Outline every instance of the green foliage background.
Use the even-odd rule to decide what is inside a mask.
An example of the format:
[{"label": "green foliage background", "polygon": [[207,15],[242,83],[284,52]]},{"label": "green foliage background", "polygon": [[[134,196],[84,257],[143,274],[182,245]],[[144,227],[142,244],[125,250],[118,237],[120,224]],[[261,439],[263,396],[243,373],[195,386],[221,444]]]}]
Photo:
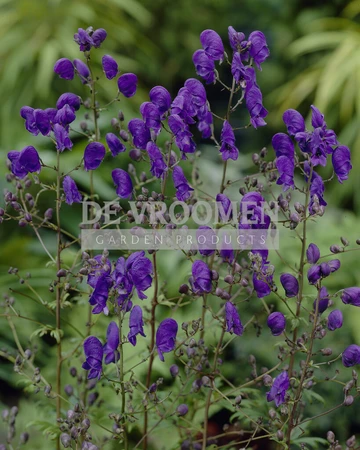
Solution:
[{"label": "green foliage background", "polygon": [[[139,104],[147,98],[147,94],[152,85],[163,84],[174,95],[186,78],[194,75],[191,55],[199,46],[199,33],[206,28],[214,28],[225,40],[229,24],[247,33],[259,28],[266,34],[271,54],[259,76],[259,83],[264,93],[264,102],[269,112],[267,128],[242,132],[238,137],[242,163],[228,175],[238,179],[251,171],[250,153],[269,145],[272,134],[284,130],[280,115],[287,108],[298,108],[306,117],[311,103],[315,103],[325,114],[328,125],[334,128],[342,143],[352,148],[353,170],[349,179],[342,187],[335,183],[327,188],[326,197],[329,205],[324,219],[311,228],[311,240],[317,243],[324,253],[344,234],[355,247],[355,240],[360,237],[360,176],[360,1],[281,0],[184,0],[177,2],[164,0],[0,0],[0,108],[1,190],[6,189],[5,166],[6,152],[33,143],[50,162],[54,156],[44,139],[35,139],[25,131],[18,111],[25,104],[41,108],[51,106],[62,92],[73,90],[86,97],[87,93],[78,81],[64,82],[53,75],[53,62],[60,57],[80,57],[72,36],[78,27],[104,27],[107,31],[106,52],[115,56],[122,71],[135,71],[141,83],[139,93],[132,101],[120,105],[126,116],[137,113]],[[19,230],[11,224],[0,226],[1,247],[0,258],[0,291],[5,294],[9,287],[25,292],[13,276],[6,274],[9,266],[16,266],[24,273],[31,268],[32,282],[46,298],[53,268],[44,269],[44,254],[29,230]],[[1,361],[0,372],[1,381],[0,400],[5,405],[20,404],[19,429],[24,428],[34,417],[34,407],[39,419],[46,423],[49,412],[43,407],[39,409],[33,395],[25,395],[11,365]],[[236,374],[231,375],[233,364],[245,366],[248,353],[254,353],[268,365],[269,348],[262,339],[249,339],[242,348],[233,348],[224,364],[224,370],[236,384]],[[164,254],[159,265],[160,277],[168,280],[168,293],[175,293],[180,282],[188,275],[189,267],[179,258]],[[330,289],[334,292],[343,287],[360,284],[359,255],[355,252],[342,256],[343,268],[331,281]],[[345,343],[360,343],[359,312],[353,310],[345,315],[346,326],[332,338],[327,336],[327,345],[339,353]],[[341,437],[348,437],[356,428],[355,419],[349,411],[334,425],[328,417],[320,421],[314,434],[323,436],[328,428],[334,426]],[[38,346],[37,363],[51,380],[54,375],[54,362],[51,355],[52,340],[33,337],[32,342]],[[220,176],[215,153],[211,147],[204,148],[205,160],[200,172],[206,186]],[[96,192],[108,201],[114,196],[108,168],[95,177]],[[24,298],[17,297],[17,306],[23,314],[45,322],[53,320]],[[281,244],[282,255],[293,263],[296,258],[294,242],[284,234]],[[24,344],[37,327],[31,322],[24,321],[18,324],[20,338]],[[0,347],[12,347],[12,337],[5,321],[1,320]],[[67,208],[65,221],[68,231],[76,233],[78,222],[74,209]],[[215,110],[223,107],[218,89],[209,87],[209,98]],[[116,85],[107,82],[100,94],[105,103],[113,98]],[[31,430],[31,448],[48,449],[41,436]],[[66,156],[68,165],[83,152],[83,142],[77,139],[73,152]],[[103,135],[108,129],[112,115],[105,113],[101,120]],[[326,396],[326,409],[336,403],[341,396],[334,390],[333,397]],[[70,317],[74,326],[85,327],[81,317]],[[274,255],[271,260],[281,274],[282,264]],[[44,235],[48,248],[54,252],[49,236]],[[80,185],[86,190],[87,179],[78,178]],[[189,320],[192,314],[187,310],[181,320]],[[52,197],[44,200],[44,208],[51,205]],[[75,337],[67,330],[71,337],[67,344],[73,346]],[[166,432],[158,442],[166,442]],[[125,156],[122,163],[125,168],[128,162]],[[98,52],[98,69],[102,52]],[[160,375],[164,369],[156,366]],[[114,403],[109,394],[109,404]]]}]

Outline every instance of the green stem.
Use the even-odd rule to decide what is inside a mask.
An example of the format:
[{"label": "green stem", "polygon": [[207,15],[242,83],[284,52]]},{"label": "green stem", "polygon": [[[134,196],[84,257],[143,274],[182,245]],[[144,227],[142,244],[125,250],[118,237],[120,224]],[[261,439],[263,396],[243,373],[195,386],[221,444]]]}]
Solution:
[{"label": "green stem", "polygon": [[121,392],[122,405],[121,406],[122,422],[123,428],[124,450],[128,450],[128,436],[126,422],[126,395],[124,383],[124,355],[122,339],[122,317],[120,311],[119,316],[119,340],[120,352],[119,373],[119,377]]}]

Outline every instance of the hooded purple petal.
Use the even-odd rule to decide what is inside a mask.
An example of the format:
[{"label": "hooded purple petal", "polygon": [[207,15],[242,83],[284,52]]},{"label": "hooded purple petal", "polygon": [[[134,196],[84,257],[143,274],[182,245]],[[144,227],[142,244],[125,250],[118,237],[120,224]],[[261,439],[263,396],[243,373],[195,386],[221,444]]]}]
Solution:
[{"label": "hooded purple petal", "polygon": [[82,60],[78,59],[74,59],[73,63],[76,70],[83,84],[85,84],[87,83],[90,76],[90,71],[88,67]]},{"label": "hooded purple petal", "polygon": [[138,80],[136,75],[132,73],[127,73],[122,75],[121,75],[118,80],[118,88],[121,93],[126,97],[129,98],[135,95],[137,88],[137,86]]},{"label": "hooded purple petal", "polygon": [[205,52],[211,59],[215,61],[219,60],[221,61],[224,57],[224,47],[220,36],[214,30],[208,29],[203,31],[200,35],[200,41]]},{"label": "hooded purple petal", "polygon": [[345,367],[351,367],[355,365],[360,364],[360,346],[353,344],[352,344],[345,349],[342,355],[342,362]]},{"label": "hooded purple petal", "polygon": [[156,345],[160,360],[164,361],[163,353],[171,352],[175,348],[177,331],[178,331],[178,326],[176,321],[171,318],[167,318],[161,322],[157,330],[156,335]]},{"label": "hooded purple petal", "polygon": [[113,157],[114,156],[115,156],[122,152],[126,151],[126,147],[114,133],[107,133],[105,137],[108,146]]},{"label": "hooded purple petal", "polygon": [[105,156],[106,152],[104,145],[98,142],[92,142],[86,146],[84,154],[84,167],[86,171],[93,170],[97,169],[99,167]]},{"label": "hooded purple petal", "polygon": [[341,295],[342,302],[345,304],[348,304],[356,306],[360,306],[360,288],[358,287],[352,287],[344,289]]},{"label": "hooded purple petal", "polygon": [[56,106],[58,110],[63,108],[66,104],[72,107],[75,111],[80,109],[81,103],[81,99],[78,95],[71,93],[65,93],[61,95],[57,101]]},{"label": "hooded purple petal", "polygon": [[159,111],[162,116],[170,109],[171,101],[171,97],[169,92],[162,86],[156,86],[151,89],[149,94],[150,100],[157,107]]},{"label": "hooded purple petal", "polygon": [[253,59],[260,71],[261,69],[261,64],[266,60],[270,53],[267,44],[265,36],[261,31],[255,31],[250,34],[248,39],[248,43],[251,43],[249,51],[250,55]]},{"label": "hooded purple petal", "polygon": [[146,148],[146,144],[151,140],[151,136],[149,128],[146,126],[145,122],[140,119],[136,118],[129,121],[128,128],[130,132],[133,137],[134,146],[138,148],[143,150]]},{"label": "hooded purple petal", "polygon": [[112,176],[114,183],[116,187],[116,191],[117,195],[121,198],[127,198],[131,197],[132,193],[133,187],[131,179],[129,175],[125,170],[119,169],[114,169],[112,172]]},{"label": "hooded purple petal", "polygon": [[102,64],[103,70],[107,79],[111,80],[112,79],[118,74],[118,65],[114,58],[113,58],[109,55],[104,55],[102,58]]},{"label": "hooded purple petal", "polygon": [[348,147],[344,146],[338,146],[334,151],[332,155],[332,162],[334,170],[339,182],[342,184],[348,177],[349,173],[352,168],[350,151]]},{"label": "hooded purple petal", "polygon": [[329,314],[328,319],[328,321],[327,326],[330,331],[333,331],[337,329],[342,327],[343,321],[343,316],[341,311],[339,310],[334,310]]},{"label": "hooded purple petal", "polygon": [[297,295],[299,291],[299,284],[297,278],[291,274],[285,273],[280,276],[280,281],[282,285],[285,290],[285,293],[286,297],[291,298],[297,296]]},{"label": "hooded purple petal", "polygon": [[134,346],[135,346],[137,342],[137,338],[136,337],[138,333],[144,337],[146,337],[146,336],[143,329],[144,323],[143,319],[142,310],[140,306],[136,305],[137,306],[134,306],[130,313],[129,324],[129,328],[130,330],[128,334],[128,339],[130,343]]},{"label": "hooded purple petal", "polygon": [[305,130],[305,121],[301,114],[297,111],[293,109],[288,109],[290,110],[285,111],[283,115],[283,120],[287,128],[288,132],[291,136],[293,136],[297,133],[306,131]]},{"label": "hooded purple petal", "polygon": [[241,322],[240,317],[237,310],[235,306],[232,302],[228,301],[225,305],[225,312],[227,328],[226,331],[237,335],[240,336],[243,334],[243,326]]},{"label": "hooded purple petal", "polygon": [[274,312],[269,315],[267,320],[267,324],[270,329],[273,336],[278,336],[284,332],[286,325],[286,320],[284,315],[280,312]]},{"label": "hooded purple petal", "polygon": [[193,54],[193,58],[192,58],[195,68],[197,74],[204,79],[207,84],[214,83],[216,78],[215,75],[215,67],[214,60],[209,57],[204,50],[198,50]]},{"label": "hooded purple petal", "polygon": [[66,79],[67,80],[71,80],[74,78],[75,72],[73,62],[66,58],[61,58],[55,63],[54,68],[54,72],[58,74],[60,78]]},{"label": "hooded purple petal", "polygon": [[307,259],[310,264],[316,264],[320,257],[320,251],[316,244],[311,243],[308,247],[306,253]]},{"label": "hooded purple petal", "polygon": [[69,176],[65,176],[63,180],[63,188],[65,195],[65,199],[67,204],[71,205],[74,203],[79,203],[82,201],[82,197],[80,193],[74,180]]},{"label": "hooded purple petal", "polygon": [[187,180],[180,166],[175,166],[173,170],[173,174],[172,174],[174,185],[176,189],[176,196],[179,201],[185,201],[189,199],[191,195],[191,193],[194,189],[189,185]]}]

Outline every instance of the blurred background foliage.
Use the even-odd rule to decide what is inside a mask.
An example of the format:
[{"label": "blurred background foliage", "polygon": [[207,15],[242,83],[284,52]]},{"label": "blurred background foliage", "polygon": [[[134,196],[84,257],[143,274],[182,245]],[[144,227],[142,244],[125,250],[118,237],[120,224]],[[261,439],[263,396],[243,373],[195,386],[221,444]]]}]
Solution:
[{"label": "blurred background foliage", "polygon": [[[239,178],[253,171],[249,155],[267,145],[272,158],[270,141],[274,133],[285,129],[280,116],[286,108],[296,108],[308,117],[310,104],[315,103],[325,115],[328,125],[334,128],[342,143],[351,147],[354,167],[349,179],[340,187],[336,182],[327,184],[326,197],[329,205],[324,219],[311,227],[311,238],[325,253],[331,244],[338,244],[340,235],[348,237],[353,247],[360,236],[360,176],[360,1],[334,0],[241,0],[184,0],[177,2],[165,0],[26,0],[0,0],[0,147],[3,156],[0,168],[0,188],[6,189],[4,158],[7,151],[31,144],[37,147],[45,161],[51,163],[55,155],[45,139],[34,138],[25,131],[19,112],[22,105],[45,108],[53,105],[60,94],[71,90],[86,98],[88,93],[78,80],[67,82],[53,75],[53,63],[60,57],[76,58],[81,57],[72,37],[78,27],[105,27],[109,36],[100,51],[94,53],[96,70],[100,73],[101,56],[106,52],[116,57],[122,71],[133,71],[139,76],[140,88],[134,99],[119,105],[128,120],[131,114],[137,114],[140,103],[148,99],[148,91],[153,85],[163,84],[174,96],[187,77],[195,76],[191,56],[199,46],[199,33],[206,28],[214,28],[226,42],[229,24],[246,33],[259,29],[266,34],[271,53],[257,79],[264,94],[264,103],[269,112],[267,128],[239,131],[237,136],[241,157],[237,164],[229,168],[229,178]],[[27,292],[13,276],[7,274],[8,266],[17,266],[23,274],[31,268],[32,284],[46,297],[54,268],[44,268],[45,259],[41,247],[29,230],[19,230],[12,224],[1,225],[0,288],[4,294],[11,287],[22,293]],[[0,400],[7,405],[20,404],[21,410],[19,427],[24,427],[32,418],[35,404],[34,397],[24,394],[11,365],[1,362],[0,373],[3,387],[0,391]],[[253,339],[247,339],[246,350],[231,345],[224,360],[224,372],[236,384],[238,375],[232,372],[233,364],[245,367],[248,353],[253,352],[265,364],[271,364],[269,348],[260,346],[253,329]],[[168,297],[176,295],[179,283],[189,275],[189,266],[181,257],[165,252],[159,263],[160,277],[167,282]],[[357,252],[342,255],[343,269],[331,279],[330,291],[335,292],[342,287],[360,284],[359,258]],[[360,343],[359,311],[345,311],[346,326],[325,344],[340,353],[344,343]],[[206,143],[202,143],[203,157],[199,170],[205,186],[219,185],[221,175],[216,152]],[[37,363],[50,379],[54,376],[52,354],[53,339],[33,337],[31,345],[38,345]],[[113,160],[103,165],[95,176],[96,192],[104,199],[111,200],[114,196],[109,164],[115,167],[119,163]],[[53,323],[53,317],[19,294],[16,304],[23,314],[43,322]],[[345,411],[335,426],[340,437],[347,438],[353,432],[358,432],[355,414]],[[68,231],[77,234],[80,210],[64,206],[65,223]],[[293,264],[297,245],[285,232],[281,242],[281,254]],[[63,155],[69,166],[81,158],[85,142],[74,136],[74,150]],[[213,110],[220,111],[225,108],[219,87],[209,86],[208,94]],[[116,81],[103,84],[99,93],[100,101],[106,103],[116,96]],[[18,326],[19,337],[25,345],[36,328],[30,321],[22,321]],[[4,321],[0,329],[0,347],[13,348],[12,337]],[[116,114],[116,109],[101,115],[102,136],[110,129],[110,118]],[[313,434],[323,436],[332,423],[330,417],[324,417]],[[327,394],[325,408],[330,407],[338,402],[342,394],[334,390],[331,397]],[[84,328],[83,317],[66,312],[67,316],[76,327]],[[88,190],[88,178],[76,173],[74,178],[84,190]],[[38,402],[43,406],[38,417],[46,422],[49,411],[44,407],[47,403],[39,397]],[[32,434],[32,447],[44,448],[42,439]],[[69,348],[77,339],[70,329],[66,329]],[[273,254],[271,260],[277,267],[278,275],[285,267]],[[53,196],[44,196],[42,208],[52,206]],[[195,315],[189,307],[183,311],[183,320],[188,320]],[[54,251],[50,235],[44,234],[44,240],[50,251]],[[250,304],[243,318],[250,317],[257,306]],[[109,390],[105,400],[111,405],[116,403]],[[162,365],[155,365],[160,375],[167,376]],[[120,164],[125,168],[129,161],[124,154]],[[99,331],[106,326],[106,320],[99,319]],[[234,185],[232,198],[236,200],[238,185]],[[165,432],[158,442],[166,442],[168,436]],[[65,257],[71,259],[73,255],[69,251]],[[325,405],[314,405],[319,411]],[[324,177],[332,175],[323,170]],[[85,305],[86,298],[78,302]]]}]

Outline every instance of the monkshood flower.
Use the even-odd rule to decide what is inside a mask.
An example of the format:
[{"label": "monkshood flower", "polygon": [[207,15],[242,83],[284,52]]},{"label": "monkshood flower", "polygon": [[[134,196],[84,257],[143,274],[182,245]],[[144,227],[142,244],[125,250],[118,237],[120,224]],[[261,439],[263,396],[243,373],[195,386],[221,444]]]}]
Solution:
[{"label": "monkshood flower", "polygon": [[133,142],[134,146],[140,149],[145,150],[147,144],[151,139],[150,129],[146,126],[145,122],[140,119],[136,118],[129,121],[128,128],[130,132],[133,137]]},{"label": "monkshood flower", "polygon": [[118,65],[114,58],[113,58],[109,55],[104,55],[102,58],[102,64],[103,70],[107,79],[111,80],[112,79],[118,74]]},{"label": "monkshood flower", "polygon": [[29,173],[39,173],[41,169],[40,159],[37,151],[33,146],[28,146],[19,152],[20,151],[10,151],[7,156],[11,163],[10,171],[17,177],[21,179],[25,177]]},{"label": "monkshood flower", "polygon": [[231,66],[231,72],[235,80],[238,84],[245,79],[246,73],[246,68],[243,63],[241,57],[242,56],[238,53],[234,53]]},{"label": "monkshood flower", "polygon": [[286,320],[284,315],[280,312],[273,312],[268,316],[267,320],[267,324],[273,336],[278,336],[282,334],[286,327]]},{"label": "monkshood flower", "polygon": [[138,80],[136,75],[132,73],[127,73],[122,75],[121,75],[118,80],[118,88],[121,93],[126,97],[129,98],[135,95],[137,88],[137,86]]},{"label": "monkshood flower", "polygon": [[206,105],[207,98],[206,93],[206,91],[202,83],[198,80],[194,78],[190,78],[185,81],[184,85],[184,89],[186,89],[189,93],[191,97],[191,102],[195,110],[197,111],[202,107]]},{"label": "monkshood flower", "polygon": [[92,313],[95,314],[100,314],[102,311],[106,315],[108,315],[109,311],[106,304],[109,295],[109,291],[112,286],[112,281],[110,277],[105,274],[99,277],[94,290],[89,299],[90,305],[94,306]]},{"label": "monkshood flower", "polygon": [[227,332],[237,334],[235,335],[241,336],[243,333],[244,329],[240,319],[240,317],[237,310],[235,306],[232,302],[228,301],[225,305],[225,313],[227,329],[226,330]]},{"label": "monkshood flower", "polygon": [[226,234],[225,234],[222,239],[222,240],[220,244],[220,249],[219,254],[223,261],[223,262],[227,262],[231,265],[233,263],[235,259],[235,255],[233,247],[229,238],[228,239]]},{"label": "monkshood flower", "polygon": [[25,127],[27,131],[28,131],[35,136],[39,135],[39,131],[36,125],[34,115],[34,108],[28,106],[24,106],[20,109],[20,113],[21,117],[25,120]]},{"label": "monkshood flower", "polygon": [[98,281],[102,275],[110,275],[111,269],[111,263],[109,259],[107,259],[103,260],[103,256],[101,255],[96,255],[93,259],[97,262],[91,266],[91,271],[88,276],[87,280],[87,284],[94,288],[96,287]]},{"label": "monkshood flower", "polygon": [[62,107],[62,108],[58,110],[54,118],[54,122],[60,124],[65,127],[66,127],[76,119],[76,117],[74,109],[70,106],[66,104]]},{"label": "monkshood flower", "polygon": [[310,264],[316,264],[320,257],[320,251],[316,244],[312,243],[307,247],[306,253],[307,259]]},{"label": "monkshood flower", "polygon": [[337,260],[331,260],[327,262],[322,263],[319,265],[313,265],[308,271],[308,279],[310,284],[316,284],[317,281],[322,278],[326,278],[328,276],[332,273],[336,271],[340,268],[340,261],[336,259]]},{"label": "monkshood flower", "polygon": [[270,390],[266,395],[268,402],[275,401],[276,408],[280,405],[285,402],[285,398],[286,392],[290,386],[290,382],[288,374],[285,370],[276,377]]},{"label": "monkshood flower", "polygon": [[[255,82],[251,82],[248,79],[245,91],[245,96],[246,106],[249,112],[250,116],[250,121],[252,125],[255,129],[262,126],[266,125],[264,118],[267,116],[268,112],[264,107],[262,103],[262,94],[259,88]],[[248,73],[251,74],[250,69],[255,73],[253,68],[249,68]],[[256,77],[253,75],[253,79]]]},{"label": "monkshood flower", "polygon": [[230,45],[235,52],[237,51],[238,52],[242,49],[241,44],[245,39],[245,34],[241,32],[237,32],[232,26],[228,26],[228,36],[230,44]]},{"label": "monkshood flower", "polygon": [[334,151],[332,155],[332,162],[334,170],[339,182],[342,184],[348,177],[349,173],[352,168],[350,152],[349,148],[345,146],[338,146]]},{"label": "monkshood flower", "polygon": [[147,127],[150,129],[154,130],[155,134],[157,135],[160,133],[161,129],[161,115],[159,110],[158,107],[151,102],[145,102],[141,104],[140,108],[140,112]]},{"label": "monkshood flower", "polygon": [[163,353],[167,353],[172,351],[175,347],[176,341],[176,337],[178,329],[178,325],[176,321],[171,318],[167,318],[160,323],[156,333],[156,345],[159,357],[161,361],[164,361]]},{"label": "monkshood flower", "polygon": [[212,60],[217,61],[219,60],[222,61],[224,57],[224,47],[220,36],[214,30],[208,29],[203,31],[200,35],[200,41],[205,52]]},{"label": "monkshood flower", "polygon": [[194,52],[192,59],[195,67],[195,69],[197,74],[205,80],[206,84],[214,83],[216,79],[215,68],[215,64],[213,59],[208,56],[204,50],[198,50]]},{"label": "monkshood flower", "polygon": [[305,130],[305,121],[302,115],[297,111],[293,109],[288,109],[290,110],[285,111],[283,115],[283,120],[285,125],[286,125],[288,133],[290,136],[294,136],[298,133],[306,131]]},{"label": "monkshood flower", "polygon": [[181,404],[177,407],[176,411],[179,416],[184,416],[188,413],[188,409],[189,410],[187,405],[185,404]]},{"label": "monkshood flower", "polygon": [[90,72],[88,67],[84,62],[79,59],[74,59],[73,62],[75,68],[83,84],[85,84],[87,83],[90,76]]},{"label": "monkshood flower", "polygon": [[119,333],[119,329],[116,323],[113,321],[108,325],[106,339],[106,343],[103,348],[103,352],[105,356],[105,364],[116,363],[120,358],[120,354],[118,348],[120,340]]},{"label": "monkshood flower", "polygon": [[84,153],[84,167],[86,171],[93,170],[97,169],[99,167],[105,156],[106,152],[104,145],[98,142],[90,142],[86,147]]},{"label": "monkshood flower", "polygon": [[[315,214],[324,208],[327,204],[323,197],[325,189],[324,183],[322,177],[314,171],[311,172],[310,164],[306,161],[304,164],[304,171],[308,176],[312,173],[311,179],[310,192],[310,196],[309,211],[311,215]],[[307,177],[305,177],[305,180],[308,181]]]},{"label": "monkshood flower", "polygon": [[56,148],[61,152],[65,150],[66,149],[71,150],[73,146],[73,144],[69,136],[69,134],[67,130],[63,126],[59,124],[55,124],[53,127],[54,136],[56,143]]},{"label": "monkshood flower", "polygon": [[299,291],[299,285],[298,281],[296,277],[288,273],[285,273],[280,276],[280,281],[285,291],[285,293],[286,297],[291,298],[297,296],[297,295]]},{"label": "monkshood flower", "polygon": [[342,362],[345,367],[351,367],[355,365],[360,364],[360,346],[353,344],[352,344],[345,349],[342,355]]},{"label": "monkshood flower", "polygon": [[221,136],[221,144],[220,151],[222,159],[226,161],[230,159],[237,160],[239,155],[239,152],[235,145],[235,136],[233,130],[231,126],[227,120],[225,120],[222,127]]},{"label": "monkshood flower", "polygon": [[249,35],[248,42],[248,46],[250,43],[249,50],[250,56],[253,60],[257,66],[260,71],[261,69],[261,65],[268,57],[270,53],[267,44],[265,36],[261,31],[254,31]]},{"label": "monkshood flower", "polygon": [[168,122],[169,127],[175,137],[176,144],[182,153],[182,159],[186,159],[186,153],[194,153],[196,148],[196,144],[192,139],[192,134],[189,129],[188,124],[184,122],[180,116],[176,114],[174,114],[169,117]]},{"label": "monkshood flower", "polygon": [[74,78],[75,74],[75,69],[73,64],[72,61],[66,58],[61,58],[55,63],[54,68],[54,72],[59,75],[59,77],[67,80],[71,80]]},{"label": "monkshood flower", "polygon": [[150,141],[149,141],[146,147],[146,150],[149,156],[151,164],[150,173],[151,171],[152,175],[158,177],[156,178],[161,178],[168,169],[167,165],[164,160],[162,154],[160,150],[154,142]]},{"label": "monkshood flower", "polygon": [[314,300],[313,304],[313,308],[315,312],[316,311],[316,307],[318,302],[318,313],[321,314],[328,308],[330,299],[327,289],[323,286],[320,290],[319,294],[319,298]]},{"label": "monkshood flower", "polygon": [[76,43],[80,46],[80,51],[84,52],[86,51],[90,51],[91,47],[95,44],[87,31],[81,28],[79,28],[77,33],[74,34],[74,39]]},{"label": "monkshood flower", "polygon": [[81,105],[81,99],[78,95],[71,93],[63,93],[58,99],[56,103],[56,107],[58,110],[63,108],[66,104],[72,107],[75,111],[79,110],[79,109]]},{"label": "monkshood flower", "polygon": [[206,104],[200,108],[199,109],[197,113],[198,123],[197,122],[197,127],[200,132],[203,139],[207,139],[211,137],[212,133],[212,128],[213,120],[212,115],[208,108]]},{"label": "monkshood flower", "polygon": [[294,170],[295,166],[294,161],[294,145],[292,141],[289,136],[283,133],[278,133],[273,136],[272,141],[272,145],[275,151],[276,157],[276,166],[279,172],[280,177],[277,181],[277,185],[283,185],[283,190],[285,191],[290,188],[294,189]]},{"label": "monkshood flower", "polygon": [[342,302],[345,304],[348,304],[356,306],[360,306],[360,288],[358,287],[352,287],[344,289],[341,295]]},{"label": "monkshood flower", "polygon": [[44,110],[39,109],[35,109],[33,113],[34,115],[35,124],[38,129],[42,135],[47,136],[49,133],[51,129],[50,120],[48,113]]},{"label": "monkshood flower", "polygon": [[339,310],[334,310],[329,314],[328,319],[327,326],[330,331],[333,331],[337,329],[342,327],[343,321],[343,316],[341,311]]},{"label": "monkshood flower", "polygon": [[254,272],[253,277],[253,282],[254,290],[256,291],[257,295],[258,298],[262,298],[267,296],[270,295],[271,291],[271,287],[273,282],[273,276],[268,274],[267,275],[267,270],[268,266],[264,264],[260,272]]},{"label": "monkshood flower", "polygon": [[116,192],[119,197],[124,199],[132,196],[133,185],[131,179],[129,175],[125,170],[121,169],[114,169],[112,172],[112,176],[114,183],[116,187]]},{"label": "monkshood flower", "polygon": [[162,117],[163,118],[170,108],[171,104],[171,98],[170,94],[167,90],[167,89],[162,86],[155,86],[150,90],[149,95],[150,100],[158,109]]},{"label": "monkshood flower", "polygon": [[196,115],[197,111],[192,102],[192,97],[190,92],[184,87],[179,90],[178,94],[175,98],[171,105],[171,115],[178,115],[186,124],[190,125],[195,123],[195,120],[192,118]]},{"label": "monkshood flower", "polygon": [[211,292],[212,288],[212,280],[210,268],[208,266],[203,260],[198,260],[193,263],[192,268],[192,277],[189,278],[189,282],[193,291],[196,295],[200,295]]},{"label": "monkshood flower", "polygon": [[99,48],[102,43],[106,38],[107,36],[107,31],[102,28],[98,29],[97,29],[92,33],[91,37],[95,48]]},{"label": "monkshood flower", "polygon": [[214,237],[216,236],[214,231],[211,227],[207,226],[199,226],[196,233],[199,253],[204,256],[209,256],[213,254],[216,248],[216,244],[212,243],[215,242]]},{"label": "monkshood flower", "polygon": [[219,220],[223,222],[227,222],[232,219],[232,217],[233,213],[231,200],[224,194],[219,193],[218,195],[217,193],[216,199],[219,215]]},{"label": "monkshood flower", "polygon": [[129,324],[129,328],[130,330],[128,334],[128,339],[130,343],[134,346],[135,346],[137,342],[137,338],[136,337],[138,333],[144,337],[146,337],[146,336],[143,329],[144,324],[143,319],[142,310],[140,306],[136,305],[137,306],[134,306],[130,313]]},{"label": "monkshood flower", "polygon": [[114,133],[107,133],[105,137],[107,144],[112,155],[113,156],[115,156],[122,152],[126,151],[126,147]]},{"label": "monkshood flower", "polygon": [[100,379],[102,371],[103,347],[102,343],[98,338],[93,336],[89,336],[84,342],[84,350],[86,361],[82,364],[82,368],[89,371],[87,379],[91,379],[96,378]]},{"label": "monkshood flower", "polygon": [[82,201],[82,197],[79,191],[75,182],[71,177],[67,175],[67,176],[64,177],[63,182],[63,188],[65,195],[65,200],[67,204],[71,205],[74,203],[79,203]]},{"label": "monkshood flower", "polygon": [[191,194],[191,193],[194,189],[189,185],[187,180],[180,166],[175,166],[173,170],[173,174],[172,175],[174,184],[176,191],[176,196],[179,201],[184,201],[184,202],[190,198]]}]

